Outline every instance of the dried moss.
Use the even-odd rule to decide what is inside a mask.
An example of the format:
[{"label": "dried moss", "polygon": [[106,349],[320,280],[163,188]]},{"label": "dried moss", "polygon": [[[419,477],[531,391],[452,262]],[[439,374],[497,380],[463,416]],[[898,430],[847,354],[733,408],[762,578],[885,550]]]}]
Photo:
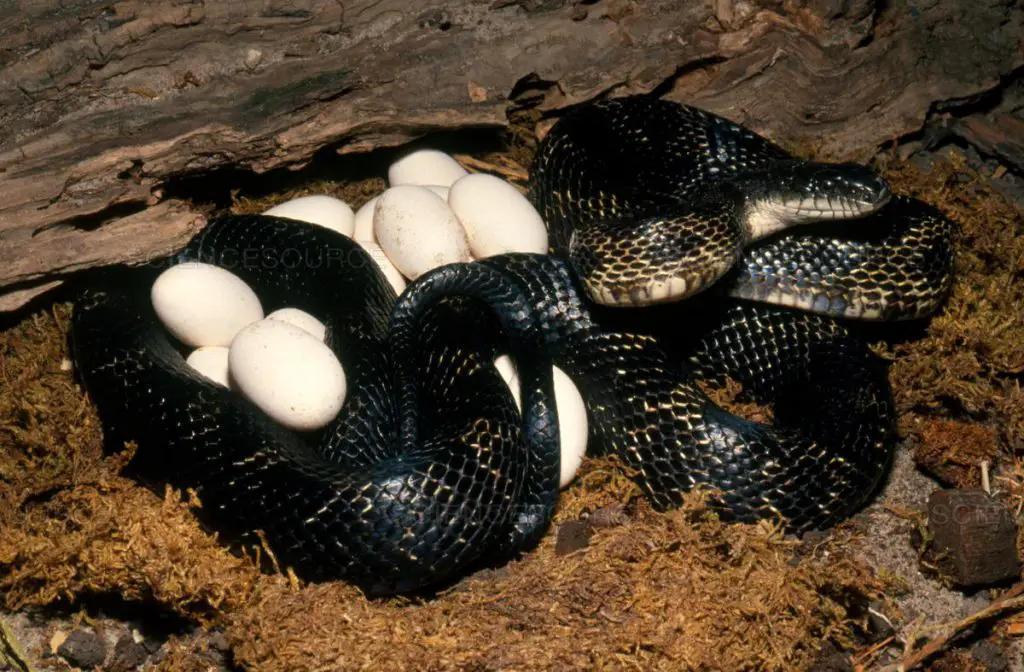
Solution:
[{"label": "dried moss", "polygon": [[59,304],[46,311],[33,315],[11,329],[0,333],[0,524],[9,523],[23,501],[35,495],[60,487],[96,478],[102,469],[100,459],[102,455],[101,429],[97,417],[71,378],[65,333],[70,311],[70,305]]},{"label": "dried moss", "polygon": [[642,502],[631,524],[595,532],[587,549],[561,558],[554,553],[553,534],[524,561],[513,563],[502,576],[467,581],[441,598],[421,604],[367,603],[351,588],[338,584],[291,589],[283,580],[265,589],[260,604],[235,612],[228,630],[238,662],[255,669],[307,669],[328,661],[340,668],[368,667],[385,660],[393,669],[597,669],[631,667],[641,669],[801,669],[812,661],[822,639],[847,637],[848,602],[864,602],[880,586],[863,568],[844,560],[792,562],[795,543],[784,541],[772,526],[725,525],[703,514],[700,497],[693,497],[683,509],[667,514],[652,513]]},{"label": "dried moss", "polygon": [[115,477],[108,481],[65,489],[40,505],[31,507],[17,524],[0,527],[0,590],[6,607],[16,609],[26,606],[40,606],[91,594],[118,594],[127,601],[151,600],[180,615],[203,622],[246,601],[258,573],[250,563],[229,554],[213,536],[201,531],[189,509],[177,494],[170,492],[161,500],[128,480]]},{"label": "dried moss", "polygon": [[937,163],[930,173],[923,173],[910,163],[891,160],[885,171],[896,190],[922,198],[944,211],[962,226],[955,271],[956,277],[953,293],[943,311],[930,322],[924,338],[879,348],[893,363],[891,373],[898,408],[903,415],[903,430],[914,435],[919,418],[933,415],[987,423],[998,431],[1001,446],[1007,453],[1024,451],[1024,395],[1020,387],[1020,376],[1024,371],[1024,284],[1020,280],[1024,249],[1020,213],[968,166],[963,157],[954,151],[949,161]]},{"label": "dried moss", "polygon": [[998,443],[996,431],[987,426],[937,419],[921,419],[914,432],[922,439],[913,454],[916,465],[946,485],[963,488],[980,487],[982,482],[982,463],[994,464],[998,456]]},{"label": "dried moss", "polygon": [[286,201],[302,196],[317,195],[326,195],[341,199],[355,210],[385,189],[386,184],[384,179],[379,177],[349,182],[335,182],[323,181],[305,185],[300,188],[279,192],[256,198],[233,194],[233,202],[230,210],[231,214],[257,214]]}]

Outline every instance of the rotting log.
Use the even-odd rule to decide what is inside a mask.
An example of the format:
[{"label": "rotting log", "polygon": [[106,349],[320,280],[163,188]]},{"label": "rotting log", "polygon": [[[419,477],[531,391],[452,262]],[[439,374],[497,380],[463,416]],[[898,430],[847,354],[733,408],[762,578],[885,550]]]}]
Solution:
[{"label": "rotting log", "polygon": [[397,145],[437,130],[504,127],[512,107],[536,106],[540,133],[562,109],[598,96],[650,91],[714,110],[784,143],[811,143],[826,155],[851,157],[921,130],[932,111],[976,110],[1017,75],[1024,58],[1020,44],[1021,8],[1017,2],[822,0],[680,2],[676,0],[419,0],[125,0],[89,1],[28,0],[0,6],[0,310],[12,310],[76,270],[113,262],[135,262],[179,248],[203,223],[202,216],[165,189],[171,180],[231,166],[257,173],[301,166],[322,150],[346,153]]}]

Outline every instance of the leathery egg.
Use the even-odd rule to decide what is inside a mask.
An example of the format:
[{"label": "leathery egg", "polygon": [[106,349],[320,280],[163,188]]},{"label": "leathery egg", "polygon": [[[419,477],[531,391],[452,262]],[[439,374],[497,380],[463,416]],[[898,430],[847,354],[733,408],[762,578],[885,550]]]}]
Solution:
[{"label": "leathery egg", "polygon": [[423,186],[404,185],[390,188],[381,195],[375,204],[374,217],[374,231],[377,242],[391,261],[406,278],[415,279],[430,269],[449,263],[470,261],[468,244],[464,228],[452,210],[440,196]]},{"label": "leathery egg", "polygon": [[442,186],[429,184],[427,185],[422,185],[427,189],[433,192],[446,201],[448,199],[450,192],[450,188],[446,186]]},{"label": "leathery egg", "polygon": [[186,359],[186,363],[196,371],[208,379],[225,387],[229,387],[229,369],[228,358],[229,348],[221,346],[207,346],[194,349]]},{"label": "leathery egg", "polygon": [[319,225],[339,232],[348,237],[353,237],[355,222],[355,215],[349,205],[339,199],[324,195],[311,195],[293,199],[273,207],[262,214],[297,220]]},{"label": "leathery egg", "polygon": [[193,262],[187,262],[170,267],[158,276],[151,289],[151,299],[155,312],[168,331],[183,343],[192,347],[213,346],[228,346],[240,329],[263,318],[263,311],[259,298],[245,282],[228,270],[208,264]]},{"label": "leathery egg", "polygon": [[300,309],[289,307],[285,307],[277,310],[267,315],[266,319],[274,319],[286,322],[303,329],[321,341],[324,340],[326,333],[326,327],[321,321],[312,315]]},{"label": "leathery egg", "polygon": [[375,206],[379,196],[375,196],[365,203],[356,211],[354,219],[354,230],[352,236],[357,242],[375,242],[373,219]]},{"label": "leathery egg", "polygon": [[548,234],[543,220],[532,204],[509,183],[492,175],[477,173],[462,177],[452,185],[447,202],[464,227],[468,238],[471,254],[476,258],[511,252],[526,252],[544,254],[548,252]]},{"label": "leathery egg", "polygon": [[[588,429],[586,410],[582,397],[576,387],[565,373],[557,367],[553,367],[554,394],[559,426],[560,452],[560,487],[565,488],[572,482],[586,452]],[[510,389],[517,405],[521,409],[521,395],[518,375],[513,361],[506,355],[501,355],[494,361],[494,365]]]},{"label": "leathery egg", "polygon": [[342,366],[331,350],[320,340],[303,329],[285,321],[266,319],[250,325],[240,331],[231,343],[229,354],[229,366],[233,387],[270,417],[285,427],[302,431],[309,431],[324,427],[333,419],[342,407],[347,390],[347,382]]},{"label": "leathery egg", "polygon": [[[355,218],[354,231],[352,237],[358,242],[375,242],[373,218],[375,206],[379,196],[375,196],[368,201],[356,211]],[[444,200],[447,200],[449,188],[435,185],[422,185],[427,189],[435,193]]]},{"label": "leathery egg", "polygon": [[390,186],[405,185],[435,185],[445,187],[451,186],[454,182],[469,173],[460,164],[447,154],[438,150],[424,149],[411,152],[399,159],[389,166],[388,173],[388,181]]}]

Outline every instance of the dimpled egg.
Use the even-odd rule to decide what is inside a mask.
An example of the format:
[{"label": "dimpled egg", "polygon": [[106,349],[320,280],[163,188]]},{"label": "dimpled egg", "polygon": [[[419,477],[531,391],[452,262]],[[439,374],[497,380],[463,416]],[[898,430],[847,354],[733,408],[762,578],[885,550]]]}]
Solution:
[{"label": "dimpled egg", "polygon": [[348,237],[353,237],[355,221],[355,215],[349,205],[339,199],[324,195],[311,195],[293,199],[273,207],[262,214],[297,220],[319,225],[339,232]]},{"label": "dimpled egg", "polygon": [[470,256],[465,231],[455,214],[443,199],[430,190],[422,186],[405,185],[390,188],[381,195],[375,204],[374,217],[374,231],[376,240],[387,256],[405,278],[413,280],[432,268],[450,263],[470,261]]},{"label": "dimpled egg", "polygon": [[390,186],[405,185],[435,185],[445,187],[451,186],[454,182],[469,173],[460,164],[447,154],[438,150],[426,149],[411,152],[389,166],[388,173],[388,181]]},{"label": "dimpled egg", "polygon": [[266,319],[276,319],[286,322],[303,329],[321,341],[325,340],[326,328],[322,322],[312,315],[299,309],[290,307],[286,307],[277,310],[269,314]]},{"label": "dimpled egg", "polygon": [[185,360],[188,365],[208,379],[225,387],[229,387],[229,369],[228,358],[229,348],[221,346],[208,346],[193,350]]},{"label": "dimpled egg", "polygon": [[229,367],[234,388],[275,421],[286,427],[301,431],[309,431],[323,428],[336,416],[343,404],[347,389],[347,382],[342,366],[331,350],[320,340],[300,327],[280,320],[266,319],[252,324],[240,331],[231,343],[229,354]]},{"label": "dimpled egg", "polygon": [[[565,488],[572,482],[586,452],[588,433],[588,424],[585,405],[579,391],[566,374],[557,367],[553,367],[554,394],[558,420],[561,452],[560,469],[560,487]],[[517,405],[521,409],[521,395],[518,375],[513,361],[506,355],[500,355],[493,364],[510,389]]]},{"label": "dimpled egg", "polygon": [[151,299],[155,312],[168,331],[183,343],[192,347],[213,346],[228,346],[240,329],[263,318],[263,310],[259,299],[250,287],[236,275],[220,267],[196,262],[188,262],[171,267],[159,275],[151,288]]},{"label": "dimpled egg", "polygon": [[448,196],[448,203],[466,230],[471,253],[476,259],[509,252],[525,252],[543,254],[548,253],[548,236],[544,221],[531,203],[510,184],[495,176],[479,173],[465,176],[454,183]]}]

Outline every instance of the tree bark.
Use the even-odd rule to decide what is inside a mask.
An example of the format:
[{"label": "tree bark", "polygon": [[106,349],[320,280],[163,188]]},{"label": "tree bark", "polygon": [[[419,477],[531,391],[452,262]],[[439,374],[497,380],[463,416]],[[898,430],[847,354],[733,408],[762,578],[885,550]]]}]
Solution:
[{"label": "tree bark", "polygon": [[[603,0],[578,4],[561,0],[355,0],[349,3],[332,0],[28,0],[0,9],[0,310],[14,309],[75,270],[115,262],[135,262],[178,249],[204,222],[188,201],[166,195],[167,183],[227,166],[262,173],[275,168],[303,166],[321,149],[346,153],[397,145],[437,130],[504,127],[510,106],[535,105],[544,115],[538,131],[564,108],[599,96],[651,91],[712,110],[785,143],[810,143],[829,156],[852,156],[920,130],[934,109],[948,114],[982,105],[1020,71],[1022,9],[1013,0],[918,2],[855,0],[789,0],[753,5],[745,1],[694,3],[671,0]],[[998,144],[1017,152],[1019,137]]]}]

